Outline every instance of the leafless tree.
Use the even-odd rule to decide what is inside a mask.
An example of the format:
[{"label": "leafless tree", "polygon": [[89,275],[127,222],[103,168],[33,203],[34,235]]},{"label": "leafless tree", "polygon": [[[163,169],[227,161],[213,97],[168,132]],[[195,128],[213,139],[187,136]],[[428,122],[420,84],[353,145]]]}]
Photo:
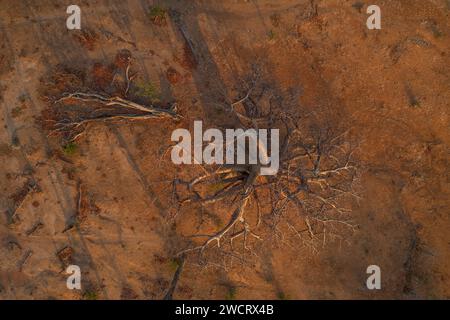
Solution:
[{"label": "leafless tree", "polygon": [[70,141],[74,141],[82,135],[87,125],[94,122],[119,121],[130,121],[151,119],[160,118],[179,119],[176,109],[176,104],[174,104],[168,109],[163,109],[152,106],[145,106],[122,98],[117,96],[113,97],[109,97],[94,93],[75,92],[67,94],[54,103],[59,106],[70,100],[78,102],[71,110],[66,109],[57,113],[61,116],[56,120],[50,119],[45,120],[53,123],[53,128],[48,135],[55,135],[64,134]]},{"label": "leafless tree", "polygon": [[279,243],[293,247],[306,246],[315,252],[329,241],[345,241],[348,235],[355,231],[356,226],[352,218],[352,206],[359,197],[357,189],[358,171],[353,155],[357,147],[350,143],[348,137],[349,129],[339,131],[320,119],[315,112],[299,116],[280,109],[275,110],[274,104],[269,103],[263,111],[259,103],[268,90],[258,88],[258,80],[254,80],[239,100],[229,103],[229,109],[238,119],[240,127],[257,129],[269,126],[278,126],[283,133],[283,141],[280,152],[280,166],[277,176],[260,176],[260,164],[214,166],[213,169],[202,166],[203,173],[187,181],[175,178],[173,192],[177,209],[175,217],[177,223],[183,224],[185,220],[184,214],[188,209],[205,211],[216,210],[213,214],[225,217],[226,221],[221,227],[209,232],[201,232],[202,227],[198,227],[198,233],[188,236],[187,246],[179,251],[178,255],[189,256],[197,256],[202,264],[226,267],[227,262],[237,261],[243,263],[247,262],[249,257],[258,257],[257,248]]},{"label": "leafless tree", "polygon": [[123,79],[121,84],[116,72],[112,78],[111,87],[113,84],[119,93],[112,96],[104,93],[96,92],[90,88],[62,93],[60,97],[50,102],[51,106],[44,121],[45,125],[49,130],[49,136],[61,136],[67,141],[74,141],[83,135],[87,126],[92,123],[119,121],[134,121],[152,119],[171,119],[176,120],[180,118],[177,112],[177,104],[173,103],[169,108],[162,108],[151,105],[144,105],[133,101],[128,98],[129,92],[137,73],[131,73],[131,56],[120,57],[126,60],[126,65],[119,71],[123,72]]}]

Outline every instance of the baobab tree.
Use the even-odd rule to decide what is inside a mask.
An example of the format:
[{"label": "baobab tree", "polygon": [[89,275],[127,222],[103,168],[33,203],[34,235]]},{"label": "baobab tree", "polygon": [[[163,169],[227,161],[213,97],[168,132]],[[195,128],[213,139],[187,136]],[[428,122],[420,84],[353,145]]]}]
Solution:
[{"label": "baobab tree", "polygon": [[[315,112],[300,115],[279,108],[265,96],[275,97],[267,86],[260,85],[256,76],[240,99],[228,104],[228,110],[238,118],[239,127],[245,129],[280,128],[283,137],[280,149],[280,167],[276,175],[260,175],[262,163],[252,164],[201,166],[203,173],[188,180],[174,179],[173,189],[176,211],[174,218],[177,225],[192,224],[192,220],[186,217],[194,212],[199,216],[196,234],[185,234],[185,246],[175,254],[183,259],[191,258],[203,265],[215,265],[227,268],[235,261],[245,263],[252,257],[258,257],[259,248],[272,244],[283,244],[294,247],[306,246],[314,252],[329,242],[337,240],[342,241],[357,228],[352,218],[352,206],[359,197],[357,189],[358,171],[353,155],[356,148],[348,139],[349,130],[336,129],[326,121],[321,121],[321,115]],[[265,107],[261,107],[260,100],[269,100]],[[271,150],[257,150],[266,154]],[[208,225],[204,220],[213,221]]]}]

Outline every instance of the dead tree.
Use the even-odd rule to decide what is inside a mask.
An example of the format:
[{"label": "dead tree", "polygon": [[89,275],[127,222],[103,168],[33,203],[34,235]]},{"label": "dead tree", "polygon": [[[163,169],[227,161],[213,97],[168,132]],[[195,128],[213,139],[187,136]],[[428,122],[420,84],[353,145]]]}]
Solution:
[{"label": "dead tree", "polygon": [[64,134],[69,141],[74,141],[82,135],[87,125],[94,122],[119,121],[131,121],[151,119],[179,119],[176,108],[176,104],[174,104],[168,109],[163,109],[152,106],[145,106],[122,98],[117,96],[113,97],[108,97],[93,93],[74,92],[63,96],[54,103],[58,106],[66,106],[65,102],[69,101],[73,105],[76,101],[76,105],[72,110],[56,111],[59,115],[59,120],[48,119],[45,121],[52,122],[53,127],[48,136]]},{"label": "dead tree", "polygon": [[[316,252],[320,245],[324,246],[328,241],[345,240],[348,234],[352,234],[356,227],[352,219],[352,207],[354,200],[359,198],[356,186],[358,179],[357,167],[352,156],[356,148],[347,141],[348,130],[339,133],[328,126],[322,125],[317,121],[317,115],[296,116],[280,110],[274,111],[271,104],[265,113],[259,106],[259,100],[264,93],[256,89],[257,81],[253,81],[242,98],[229,104],[230,111],[236,115],[242,128],[261,128],[265,126],[278,126],[283,129],[284,137],[280,152],[280,166],[277,176],[260,176],[261,164],[249,165],[231,165],[217,166],[211,171],[203,167],[205,173],[188,181],[174,180],[174,193],[178,212],[182,213],[189,204],[198,204],[205,210],[221,205],[219,209],[227,220],[223,226],[210,233],[201,233],[190,235],[187,247],[179,251],[178,255],[189,255],[197,252],[202,263],[224,266],[226,257],[230,261],[245,263],[250,256],[258,256],[256,248],[263,245],[281,243],[292,247],[307,246]],[[216,251],[219,263],[206,259],[206,251]],[[177,212],[176,219],[183,220]]]},{"label": "dead tree", "polygon": [[[72,142],[82,136],[87,126],[91,123],[121,121],[138,121],[150,119],[168,119],[177,120],[181,117],[177,112],[177,105],[175,102],[167,108],[156,107],[152,104],[143,104],[135,102],[128,98],[130,90],[133,86],[133,80],[136,78],[137,72],[131,73],[131,56],[127,53],[119,52],[116,58],[116,64],[114,73],[106,67],[97,67],[101,70],[96,72],[104,77],[96,80],[102,84],[108,80],[109,86],[114,88],[112,95],[104,92],[99,92],[94,89],[100,85],[91,84],[87,87],[78,88],[69,92],[60,93],[58,98],[54,98],[48,99],[51,105],[43,117],[44,127],[48,129],[50,136],[62,136],[66,142]],[[76,74],[62,74],[72,82],[82,82]],[[62,86],[55,83],[54,87]],[[62,83],[63,86],[68,84]]]}]

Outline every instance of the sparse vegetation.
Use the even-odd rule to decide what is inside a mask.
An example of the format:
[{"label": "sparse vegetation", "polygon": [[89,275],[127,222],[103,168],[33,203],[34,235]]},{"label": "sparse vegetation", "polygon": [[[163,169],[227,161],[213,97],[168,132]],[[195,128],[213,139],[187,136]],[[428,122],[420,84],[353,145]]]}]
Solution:
[{"label": "sparse vegetation", "polygon": [[[101,3],[84,8],[91,18],[109,15],[99,23],[82,15],[82,29],[59,33],[51,21],[34,21],[30,11],[38,11],[47,17],[58,17],[63,32],[66,6],[47,1],[23,11],[19,3],[0,11],[1,20],[18,24],[0,33],[0,98],[5,110],[1,117],[3,130],[0,146],[2,203],[2,273],[17,275],[0,281],[0,299],[178,299],[263,299],[420,298],[445,299],[450,287],[450,270],[445,250],[450,240],[446,229],[447,109],[447,6],[450,11],[450,0],[400,5],[386,1],[381,4],[383,31],[367,30],[367,1],[332,2],[311,0],[295,3],[266,1],[211,3],[188,1],[129,1],[126,6],[115,4],[110,13]],[[214,143],[202,134],[194,134],[193,121],[203,120],[202,132],[215,128],[226,138],[226,130],[267,130],[269,141],[274,129],[279,130],[279,144],[256,145],[259,156],[279,150],[275,175],[260,175],[261,163],[206,162],[206,150],[198,160],[196,151]],[[177,165],[170,153],[175,129],[185,129],[198,138],[182,141],[194,148],[191,165]],[[365,289],[368,263],[390,267],[391,288],[372,294]],[[82,266],[82,290],[66,290],[67,265]],[[254,145],[246,138],[245,157]],[[22,281],[33,275],[32,283]]]},{"label": "sparse vegetation", "polygon": [[94,291],[88,290],[83,293],[83,300],[98,300],[98,293]]},{"label": "sparse vegetation", "polygon": [[237,291],[236,287],[232,286],[229,286],[225,298],[227,300],[235,300],[236,298]]},{"label": "sparse vegetation", "polygon": [[18,117],[22,114],[23,110],[23,107],[21,106],[16,106],[18,107],[14,107],[11,111],[11,115],[13,118],[17,118]]},{"label": "sparse vegetation", "polygon": [[175,258],[171,259],[170,259],[169,263],[169,267],[172,272],[174,272],[178,269],[180,265],[180,261],[177,259],[173,259]]},{"label": "sparse vegetation", "polygon": [[77,152],[78,148],[77,144],[73,142],[68,142],[70,143],[65,144],[62,148],[65,155],[70,156],[74,155]]},{"label": "sparse vegetation", "polygon": [[[61,89],[45,94],[52,96],[51,103],[47,109],[42,113],[42,117],[39,121],[45,129],[49,131],[48,136],[58,137],[65,142],[74,142],[83,136],[89,124],[109,121],[124,122],[137,120],[160,119],[169,119],[178,120],[177,103],[162,107],[156,107],[152,103],[159,103],[160,91],[151,83],[142,82],[136,84],[132,82],[135,78],[136,73],[129,70],[131,57],[127,56],[127,68],[123,70],[125,78],[118,87],[114,85],[114,92],[110,93],[103,92],[108,86],[109,80],[114,81],[108,72],[104,75],[104,67],[98,68],[99,73],[89,76],[84,81],[80,81],[76,86],[66,86],[66,81],[73,84],[72,77],[79,78],[71,69],[66,72],[68,77],[63,86],[57,86]],[[75,151],[71,143],[62,148],[70,155]],[[54,85],[53,81],[48,80],[48,85]],[[73,105],[77,101],[76,107]]]},{"label": "sparse vegetation", "polygon": [[166,18],[167,10],[160,6],[156,5],[151,7],[149,12],[148,15],[151,21],[156,25],[161,25],[159,26],[166,24]]},{"label": "sparse vegetation", "polygon": [[158,102],[160,99],[160,93],[158,89],[155,85],[150,82],[146,82],[148,83],[138,83],[136,86],[136,95],[141,97],[146,98],[153,102]]},{"label": "sparse vegetation", "polygon": [[277,298],[280,300],[288,300],[290,299],[288,295],[284,292],[282,291],[278,291],[277,294]]}]

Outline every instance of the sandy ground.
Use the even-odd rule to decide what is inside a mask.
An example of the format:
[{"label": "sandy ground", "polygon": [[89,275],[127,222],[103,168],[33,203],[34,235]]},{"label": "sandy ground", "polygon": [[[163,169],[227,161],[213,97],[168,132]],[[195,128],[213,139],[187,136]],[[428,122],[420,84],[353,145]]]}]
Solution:
[{"label": "sandy ground", "polygon": [[[381,299],[450,298],[449,121],[449,68],[450,2],[443,0],[416,0],[376,1],[382,9],[382,30],[369,30],[365,27],[367,2],[337,0],[317,1],[296,0],[161,1],[129,0],[78,1],[82,11],[82,31],[68,31],[65,26],[67,4],[63,1],[0,0],[0,97],[1,104],[0,167],[0,299],[163,299],[175,272],[171,257],[180,231],[170,221],[170,183],[180,170],[164,157],[172,130],[178,127],[192,127],[193,120],[202,119],[208,124],[226,124],[230,120],[216,105],[225,91],[234,98],[241,80],[256,61],[272,74],[271,83],[280,95],[297,103],[299,111],[325,107],[344,116],[360,144],[359,157],[363,198],[353,212],[359,230],[345,243],[330,243],[316,252],[279,246],[267,247],[259,264],[226,270],[212,268],[202,269],[187,262],[173,298],[186,299],[221,299],[229,297],[240,299],[337,299]],[[87,72],[97,63],[110,64],[121,49],[130,50],[140,80],[153,83],[159,88],[162,103],[178,102],[184,118],[180,124],[153,120],[130,123],[102,123],[89,126],[74,155],[67,156],[37,121],[47,106],[40,93],[45,80],[60,65]],[[65,268],[68,264],[78,264],[83,272],[83,291],[67,290]],[[169,18],[163,26],[152,23],[146,13],[155,3],[177,13],[177,19]],[[366,267],[372,264],[380,265],[382,272],[382,289],[371,291],[366,288]],[[81,192],[89,199],[86,218],[72,229],[66,230],[76,212],[81,180]]]}]

